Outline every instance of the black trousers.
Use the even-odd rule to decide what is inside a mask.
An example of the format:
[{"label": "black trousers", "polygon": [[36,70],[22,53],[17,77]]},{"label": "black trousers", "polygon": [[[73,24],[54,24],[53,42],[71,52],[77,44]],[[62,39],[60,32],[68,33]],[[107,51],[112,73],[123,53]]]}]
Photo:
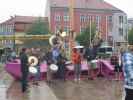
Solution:
[{"label": "black trousers", "polygon": [[133,89],[127,89],[126,87],[125,92],[126,90],[126,95],[125,100],[133,100]]},{"label": "black trousers", "polygon": [[58,69],[57,73],[57,77],[60,79],[66,80],[65,79],[65,64],[58,64],[59,69]]},{"label": "black trousers", "polygon": [[27,80],[28,74],[27,72],[23,72],[22,75],[21,84],[22,88],[22,92],[25,92],[27,90],[28,82]]}]

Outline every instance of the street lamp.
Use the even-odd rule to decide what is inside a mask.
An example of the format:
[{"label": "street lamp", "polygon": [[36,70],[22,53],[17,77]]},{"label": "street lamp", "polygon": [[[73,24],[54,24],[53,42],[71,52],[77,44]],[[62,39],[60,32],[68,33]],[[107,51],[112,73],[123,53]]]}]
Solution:
[{"label": "street lamp", "polygon": [[14,18],[13,21],[14,19],[13,24],[13,38],[14,36],[13,41],[13,49],[14,51],[16,47],[15,42],[15,26],[16,16],[16,14]]}]

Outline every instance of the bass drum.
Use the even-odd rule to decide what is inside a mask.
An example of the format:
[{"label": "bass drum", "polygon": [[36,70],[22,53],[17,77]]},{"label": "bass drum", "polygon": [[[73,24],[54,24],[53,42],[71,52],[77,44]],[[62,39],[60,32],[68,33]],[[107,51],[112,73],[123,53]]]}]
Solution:
[{"label": "bass drum", "polygon": [[30,66],[36,66],[38,63],[38,58],[34,56],[30,56],[28,59],[28,61],[30,64]]}]

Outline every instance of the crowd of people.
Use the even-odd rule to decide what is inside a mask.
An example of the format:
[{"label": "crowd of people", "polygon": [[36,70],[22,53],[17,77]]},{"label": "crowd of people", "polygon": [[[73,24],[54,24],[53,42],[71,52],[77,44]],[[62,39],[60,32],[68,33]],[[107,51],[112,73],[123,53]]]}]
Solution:
[{"label": "crowd of people", "polygon": [[[38,63],[35,67],[37,68],[37,73],[33,76],[35,77],[34,80],[33,84],[38,85],[38,80],[40,80],[41,76],[40,71],[40,67],[39,67],[42,62],[45,62],[47,65],[47,80],[46,80],[49,84],[51,83],[53,78],[53,74],[50,68],[51,63],[52,64],[56,64],[58,66],[58,70],[56,73],[56,78],[63,79],[61,80],[65,81],[66,62],[69,60],[60,52],[59,48],[51,48],[46,51],[48,52],[44,52],[39,48],[34,49],[32,48],[30,49],[26,48],[22,48],[21,52],[20,52],[19,56],[16,56],[16,52],[12,51],[8,60],[11,61],[15,60],[16,58],[20,58],[21,64],[21,68],[22,76],[21,80],[22,88],[22,92],[25,92],[27,89],[28,85],[29,67],[34,61],[28,62],[28,57],[30,56],[34,56],[38,59]],[[113,66],[114,64],[115,80],[120,80],[120,77],[124,74],[125,83],[126,99],[124,100],[131,100],[131,99],[133,95],[133,83],[132,79],[133,73],[132,75],[133,70],[131,69],[133,69],[132,62],[133,64],[132,58],[133,60],[133,53],[132,55],[133,50],[131,49],[129,50],[118,54],[114,53],[110,58],[110,61]],[[89,48],[83,49],[73,48],[71,54],[71,59],[72,63],[74,66],[74,81],[76,82],[80,81],[81,67],[81,62],[84,60],[91,64],[91,61],[97,59],[97,54],[96,49],[91,46]],[[92,64],[91,66],[92,67],[88,70],[90,78],[93,79],[94,77],[93,78],[95,68]],[[55,77],[55,72],[54,75]]]},{"label": "crowd of people", "polygon": [[[16,54],[13,50],[7,60],[12,61],[17,58],[20,58],[21,62],[21,68],[25,68],[24,69],[24,75],[28,76],[25,73],[29,70],[28,69],[28,67],[32,65],[30,64],[35,62],[34,61],[28,62],[28,57],[33,56],[37,58],[38,60],[38,64],[35,66],[38,71],[37,75],[35,76],[35,80],[34,84],[38,84],[37,79],[38,81],[41,76],[40,71],[40,66],[42,62],[43,63],[47,64],[47,82],[51,84],[52,76],[51,70],[49,66],[52,64],[54,64],[58,66],[58,70],[56,76],[57,77],[60,79],[61,79],[65,80],[66,62],[69,61],[66,57],[66,56],[62,54],[59,48],[56,47],[50,48],[46,51],[42,50],[39,48],[30,48],[32,49],[27,48],[23,48],[20,53],[19,56],[16,56]],[[70,58],[71,63],[69,63],[74,65],[74,74],[75,78],[73,79],[77,82],[78,81],[80,81],[81,67],[81,63],[82,61],[86,61],[86,62],[91,64],[91,68],[89,68],[88,72],[90,77],[87,78],[91,79],[95,79],[94,73],[95,74],[96,65],[93,65],[95,64],[90,62],[96,59],[97,59],[97,53],[96,48],[93,48],[93,46],[91,46],[85,49],[83,48],[73,48],[71,54],[71,60]],[[115,61],[111,63],[117,65],[118,61],[116,60],[118,58],[115,56],[115,55],[111,57],[111,61]],[[116,67],[117,72],[120,72],[117,69]],[[114,59],[114,58],[116,57],[116,59]],[[25,64],[27,65],[22,65]],[[113,58],[114,60],[112,60]],[[27,70],[25,70],[26,68]],[[22,72],[23,74],[23,71]]]},{"label": "crowd of people", "polygon": [[[12,60],[20,58],[21,62],[21,69],[23,74],[22,75],[22,82],[23,84],[27,83],[25,79],[28,79],[25,77],[28,77],[29,69],[28,69],[31,64],[34,63],[34,59],[30,62],[28,62],[28,58],[31,56],[33,56],[37,58],[38,60],[38,64],[34,66],[37,70],[38,73],[35,76],[35,78],[33,84],[38,85],[38,79],[39,81],[41,77],[40,68],[41,63],[43,63],[47,64],[47,82],[50,83],[52,82],[53,74],[50,68],[50,65],[53,64],[57,65],[58,67],[58,71],[53,75],[60,79],[65,80],[66,67],[66,63],[68,60],[65,55],[62,54],[58,48],[50,48],[45,52],[39,48],[30,48],[32,49],[27,48],[23,48],[20,53],[19,56],[16,56],[16,54],[13,50],[13,52],[11,52],[11,57],[8,58],[10,58],[9,61],[14,61]],[[69,63],[74,65],[74,74],[75,78],[73,79],[77,82],[78,81],[80,81],[81,67],[81,63],[84,59],[85,60],[89,62],[95,59],[96,57],[95,53],[93,49],[93,48],[88,49],[88,47],[86,50],[75,48],[72,49],[71,58],[71,63]],[[92,79],[94,78],[93,73],[94,75],[93,69],[95,69],[96,68],[92,68],[88,71],[90,71],[90,78]],[[24,88],[23,92],[25,90]],[[25,84],[24,86],[26,86]]]},{"label": "crowd of people", "polygon": [[[22,48],[21,52],[20,52],[19,56],[16,56],[16,52],[12,50],[8,55],[7,60],[9,61],[13,61],[17,58],[20,58],[21,64],[21,68],[22,76],[21,80],[22,88],[22,92],[24,92],[27,90],[28,84],[28,77],[30,73],[29,72],[29,66],[31,66],[31,64],[35,62],[34,59],[29,62],[28,59],[30,56],[34,56],[38,59],[38,63],[34,66],[37,70],[37,73],[34,74],[33,84],[38,85],[39,85],[38,80],[40,80],[41,76],[40,71],[40,67],[39,67],[41,63],[45,63],[47,66],[47,75],[46,73],[47,80],[46,80],[49,84],[52,83],[53,75],[52,69],[50,68],[51,64],[54,64],[58,66],[58,70],[55,76],[55,72],[54,75],[57,79],[58,78],[64,81],[65,81],[66,66],[66,62],[70,60],[74,67],[74,81],[76,82],[80,81],[81,69],[81,63],[82,61],[86,61],[92,66],[88,69],[89,77],[87,78],[95,79],[94,73],[95,75],[95,69],[97,68],[94,62],[94,60],[96,60],[100,58],[102,58],[97,55],[97,47],[91,45],[84,49],[85,48],[75,48],[77,47],[72,48],[71,54],[71,58],[68,60],[65,55],[61,52],[61,48],[58,44],[57,40],[53,42],[55,43],[53,47],[48,49],[47,51],[44,51],[39,48],[34,48],[28,49],[30,48]],[[111,64],[114,66],[115,78],[115,80],[120,80],[122,75],[124,74],[125,83],[125,87],[126,95],[125,100],[131,100],[133,97],[133,77],[132,79],[133,73],[133,53],[132,55],[133,49],[129,49],[128,51],[124,51],[117,53],[119,54],[113,53],[110,59]]]}]

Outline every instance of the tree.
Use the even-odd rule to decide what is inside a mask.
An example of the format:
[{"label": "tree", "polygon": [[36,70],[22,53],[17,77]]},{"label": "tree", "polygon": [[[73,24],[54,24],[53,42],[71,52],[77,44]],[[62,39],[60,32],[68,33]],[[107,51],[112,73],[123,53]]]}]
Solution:
[{"label": "tree", "polygon": [[130,45],[133,45],[133,27],[128,33],[128,41]]},{"label": "tree", "polygon": [[[90,41],[90,26],[88,25],[84,31],[78,35],[77,34],[76,40],[79,44],[80,42],[80,45],[87,46],[88,46],[88,45]],[[96,33],[96,26],[97,25],[93,24],[91,26],[91,42],[94,38]]]},{"label": "tree", "polygon": [[[45,35],[50,33],[48,25],[49,24],[42,19],[43,18],[37,18],[39,19],[35,21],[31,26],[27,32],[28,35]],[[41,47],[45,45],[46,46],[48,46],[48,39],[46,40],[39,40],[31,39],[33,40],[29,40],[25,41],[24,45],[25,43],[25,46],[30,47],[34,47],[32,46],[37,47]]]},{"label": "tree", "polygon": [[45,21],[41,18],[38,18],[38,20],[34,22],[27,32],[27,34],[32,35],[44,35],[49,33],[49,29],[48,24],[47,22],[43,22]]}]

